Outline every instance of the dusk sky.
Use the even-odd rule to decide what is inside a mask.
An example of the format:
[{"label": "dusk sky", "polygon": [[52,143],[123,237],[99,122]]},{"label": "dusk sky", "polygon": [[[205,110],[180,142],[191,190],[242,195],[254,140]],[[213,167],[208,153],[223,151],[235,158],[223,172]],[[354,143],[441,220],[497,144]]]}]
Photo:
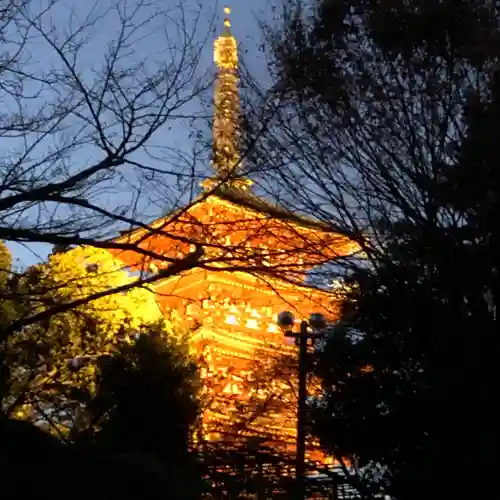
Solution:
[{"label": "dusk sky", "polygon": [[[213,41],[223,27],[223,7],[231,7],[232,32],[237,37],[241,50],[244,54],[246,64],[257,77],[265,75],[265,63],[259,52],[261,37],[258,20],[270,19],[273,14],[273,5],[266,0],[230,0],[223,2],[212,0],[202,0],[202,14],[198,29],[199,40],[206,36],[199,73],[213,68],[212,51]],[[89,67],[104,54],[104,48],[113,40],[113,34],[119,27],[118,19],[102,15],[104,21],[93,31],[83,59]],[[193,148],[189,135],[190,131],[188,124],[180,122],[169,124],[168,132],[161,136],[157,135],[154,140],[156,146],[173,147],[188,154]],[[24,267],[45,258],[52,247],[45,244],[9,244],[18,267]],[[72,10],[82,17],[86,14],[87,3],[76,0],[67,0],[60,3],[52,12],[51,22],[58,28],[68,26],[68,13]],[[146,61],[156,61],[162,58],[163,37],[146,38],[134,46],[135,57],[142,58]],[[48,48],[37,42],[31,49],[36,64],[51,66],[54,57]],[[78,168],[82,168],[91,160],[99,157],[99,153],[88,149],[73,155],[70,161]],[[150,219],[164,214],[168,209],[167,203],[164,208],[145,200],[144,209],[144,219]],[[190,0],[181,2],[187,17],[198,9],[199,2]],[[180,2],[165,0],[165,4],[169,9],[172,5],[172,19],[178,19],[176,9]],[[6,140],[0,140],[0,152],[3,148],[3,155],[12,148],[12,143],[7,144]],[[126,193],[118,186],[114,186],[114,193],[107,196],[125,197]],[[187,107],[187,114],[200,112],[192,107],[202,105],[192,102]],[[218,17],[214,26],[210,27],[210,20],[216,12]],[[175,31],[166,24],[164,28],[168,35]],[[139,0],[124,0],[132,5]],[[87,71],[85,63],[81,63],[83,72]],[[36,0],[40,4],[45,4],[46,0]],[[96,2],[97,8],[101,8],[102,2]],[[144,16],[148,15],[147,11],[143,11]],[[167,53],[164,58],[172,57]],[[159,31],[163,28],[156,26]]]}]

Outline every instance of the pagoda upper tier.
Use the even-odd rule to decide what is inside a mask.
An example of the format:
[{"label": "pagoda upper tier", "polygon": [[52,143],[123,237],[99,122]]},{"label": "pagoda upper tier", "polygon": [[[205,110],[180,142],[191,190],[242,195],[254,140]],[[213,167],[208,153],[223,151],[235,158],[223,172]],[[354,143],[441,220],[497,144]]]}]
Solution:
[{"label": "pagoda upper tier", "polygon": [[334,231],[327,225],[295,214],[273,205],[245,190],[228,187],[223,187],[210,193],[205,193],[188,206],[151,223],[148,227],[122,234],[115,242],[134,244],[147,251],[148,257],[133,251],[121,251],[117,257],[133,269],[154,272],[169,265],[169,259],[182,258],[192,251],[195,245],[202,245],[205,253],[199,264],[206,269],[249,270],[276,275],[278,273],[287,278],[302,281],[305,275],[312,267],[353,253],[359,248],[351,239]]}]

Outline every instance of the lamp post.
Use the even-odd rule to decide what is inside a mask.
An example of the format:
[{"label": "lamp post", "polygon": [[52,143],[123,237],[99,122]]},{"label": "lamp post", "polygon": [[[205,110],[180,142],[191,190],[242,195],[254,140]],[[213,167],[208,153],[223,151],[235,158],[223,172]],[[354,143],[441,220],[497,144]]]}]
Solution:
[{"label": "lamp post", "polygon": [[305,467],[306,433],[307,385],[307,345],[309,339],[316,339],[324,336],[325,332],[323,331],[326,326],[326,321],[323,315],[315,313],[311,314],[309,320],[302,320],[298,332],[293,331],[295,320],[293,314],[287,310],[279,314],[277,321],[278,325],[282,330],[285,337],[294,339],[299,348],[298,371],[298,393],[297,416],[296,459],[296,496],[297,500],[305,500]]}]

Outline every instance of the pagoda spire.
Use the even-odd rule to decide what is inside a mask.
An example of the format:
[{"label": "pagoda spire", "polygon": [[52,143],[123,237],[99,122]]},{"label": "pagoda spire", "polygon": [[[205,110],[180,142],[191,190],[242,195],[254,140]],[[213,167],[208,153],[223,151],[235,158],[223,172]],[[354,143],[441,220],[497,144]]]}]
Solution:
[{"label": "pagoda spire", "polygon": [[238,180],[241,160],[240,155],[240,109],[238,63],[238,51],[237,42],[230,29],[231,25],[229,17],[231,9],[227,6],[224,10],[224,31],[214,42],[214,61],[217,66],[217,74],[215,83],[214,98],[212,165],[216,177],[203,184],[206,187],[213,186],[214,182],[227,186],[242,188],[247,188],[252,181],[239,179]]}]

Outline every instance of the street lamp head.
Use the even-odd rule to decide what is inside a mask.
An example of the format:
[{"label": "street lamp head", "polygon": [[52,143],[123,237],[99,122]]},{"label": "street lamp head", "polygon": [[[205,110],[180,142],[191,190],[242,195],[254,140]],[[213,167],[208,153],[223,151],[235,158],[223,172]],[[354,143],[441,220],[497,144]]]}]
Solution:
[{"label": "street lamp head", "polygon": [[309,319],[309,323],[313,328],[317,329],[321,329],[326,327],[327,325],[327,321],[324,315],[320,313],[311,313]]},{"label": "street lamp head", "polygon": [[295,323],[295,319],[293,314],[289,311],[283,311],[278,314],[277,321],[278,326],[284,331],[290,331]]}]

